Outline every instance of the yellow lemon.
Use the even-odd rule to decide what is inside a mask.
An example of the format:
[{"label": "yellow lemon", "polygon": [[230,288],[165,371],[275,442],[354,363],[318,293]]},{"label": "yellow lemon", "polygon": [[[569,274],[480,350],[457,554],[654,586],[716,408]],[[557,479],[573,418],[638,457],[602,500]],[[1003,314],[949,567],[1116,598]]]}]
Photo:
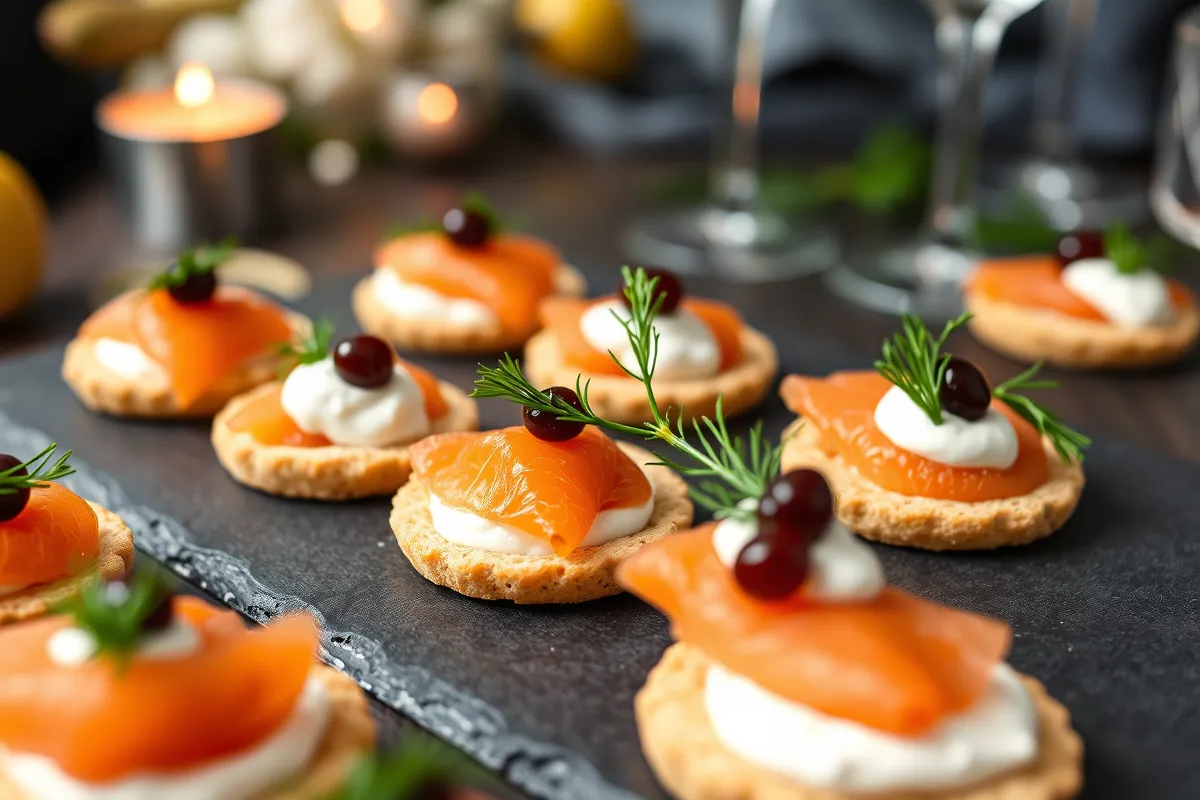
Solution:
[{"label": "yellow lemon", "polygon": [[37,289],[41,278],[45,256],[46,213],[44,203],[32,180],[20,165],[5,153],[0,152],[0,320],[23,307]]},{"label": "yellow lemon", "polygon": [[574,76],[592,80],[615,81],[627,75],[633,65],[638,53],[638,42],[635,27],[626,4],[620,0],[518,0],[515,11],[517,29],[529,40],[534,57],[550,68]]}]

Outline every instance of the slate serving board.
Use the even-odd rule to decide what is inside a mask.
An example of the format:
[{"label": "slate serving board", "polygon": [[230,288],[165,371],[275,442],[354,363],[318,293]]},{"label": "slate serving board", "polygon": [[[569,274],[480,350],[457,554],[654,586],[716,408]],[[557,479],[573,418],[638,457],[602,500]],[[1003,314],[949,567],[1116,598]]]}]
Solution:
[{"label": "slate serving board", "polygon": [[[134,529],[141,549],[247,616],[262,622],[294,608],[311,607],[323,618],[325,656],[386,704],[453,742],[534,796],[564,800],[664,797],[639,751],[632,711],[632,697],[669,642],[667,624],[656,612],[627,595],[577,606],[532,608],[470,600],[426,582],[409,566],[390,535],[387,499],[338,505],[280,500],[245,489],[228,478],[212,456],[207,424],[167,424],[116,420],[91,414],[76,402],[59,378],[60,346],[25,358],[0,362],[0,452],[34,453],[51,438],[76,451],[80,472],[69,481],[76,490],[122,514]],[[1200,796],[1200,505],[1200,468],[1101,440],[1087,456],[1088,487],[1076,516],[1062,532],[1039,544],[994,553],[941,555],[877,546],[893,584],[933,599],[1006,619],[1015,631],[1012,664],[1038,677],[1068,706],[1087,744],[1087,798],[1189,798]],[[769,320],[754,320],[780,343],[784,371],[818,373],[867,366],[869,359],[789,336]],[[327,312],[349,330],[347,280],[322,285],[300,310]],[[417,359],[462,387],[470,386],[475,362]],[[515,407],[489,400],[481,405],[485,428],[517,423]],[[763,409],[769,432],[776,436],[791,418],[774,398]]]}]

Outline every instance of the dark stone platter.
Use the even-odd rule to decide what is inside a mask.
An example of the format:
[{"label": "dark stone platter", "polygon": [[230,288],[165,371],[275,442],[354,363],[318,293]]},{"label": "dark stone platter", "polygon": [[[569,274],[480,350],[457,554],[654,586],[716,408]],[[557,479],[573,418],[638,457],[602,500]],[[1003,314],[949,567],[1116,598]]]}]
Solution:
[{"label": "dark stone platter", "polygon": [[[212,455],[207,424],[130,422],[90,414],[77,403],[58,377],[61,346],[0,364],[0,452],[32,454],[52,438],[75,451],[80,472],[68,481],[76,490],[122,514],[134,530],[141,550],[258,622],[301,607],[318,610],[325,625],[324,654],[384,703],[443,736],[533,795],[560,800],[664,797],[639,751],[631,699],[670,640],[665,620],[628,595],[571,607],[526,607],[470,600],[424,581],[403,558],[388,528],[388,500],[338,504],[285,501],[242,488],[225,474]],[[1200,798],[1200,468],[1102,440],[1087,455],[1088,486],[1076,516],[1061,533],[1033,546],[980,554],[933,554],[878,546],[893,584],[933,599],[1006,619],[1014,628],[1013,665],[1039,678],[1068,706],[1087,745],[1087,798]],[[783,371],[817,373],[867,366],[869,359],[787,335],[786,320],[753,320],[779,342]],[[300,310],[332,314],[348,330],[348,281],[322,285]],[[473,381],[474,361],[414,359],[465,389]],[[484,427],[516,424],[517,408],[489,400],[481,405]],[[777,436],[791,417],[773,398],[762,409],[769,433]]]}]

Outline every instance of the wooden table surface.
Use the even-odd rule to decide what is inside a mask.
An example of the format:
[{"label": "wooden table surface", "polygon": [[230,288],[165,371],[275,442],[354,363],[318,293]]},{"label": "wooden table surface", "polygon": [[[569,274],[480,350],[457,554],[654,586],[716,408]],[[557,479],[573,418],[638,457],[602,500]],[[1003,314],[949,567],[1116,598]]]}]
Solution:
[{"label": "wooden table surface", "polygon": [[[587,160],[550,150],[536,154],[528,149],[497,153],[457,174],[436,174],[393,168],[363,172],[343,187],[320,189],[298,172],[289,177],[286,189],[286,224],[281,232],[258,243],[301,261],[318,278],[364,272],[374,246],[389,223],[413,221],[451,204],[465,187],[482,189],[504,213],[518,214],[530,220],[527,228],[558,243],[570,261],[613,270],[610,285],[593,287],[604,292],[616,285],[616,270],[623,261],[618,232],[639,212],[639,200],[681,168],[658,159]],[[52,204],[51,256],[45,288],[33,306],[19,318],[0,324],[0,359],[51,342],[64,342],[90,309],[89,293],[107,273],[137,261],[111,193],[99,177],[90,177]],[[1062,387],[1050,404],[1069,420],[1093,434],[1110,435],[1194,461],[1200,459],[1200,364],[1195,356],[1179,367],[1138,374],[1056,374]],[[758,312],[792,320],[785,335],[814,337],[868,355],[876,353],[881,339],[894,329],[895,320],[855,308],[829,295],[817,277],[768,286],[730,286],[722,293],[752,320]],[[986,351],[964,335],[955,350],[977,361],[993,376],[1010,376],[1017,366]]]}]

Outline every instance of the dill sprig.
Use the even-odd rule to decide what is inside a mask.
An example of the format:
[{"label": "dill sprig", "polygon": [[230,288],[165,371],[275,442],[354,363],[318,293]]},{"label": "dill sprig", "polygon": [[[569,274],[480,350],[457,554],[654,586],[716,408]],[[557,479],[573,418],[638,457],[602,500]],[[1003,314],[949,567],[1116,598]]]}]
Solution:
[{"label": "dill sprig", "polygon": [[[517,221],[503,219],[481,191],[472,189],[464,192],[459,202],[459,207],[464,211],[476,212],[487,221],[489,233],[493,234],[512,229],[522,227]],[[435,220],[425,217],[414,223],[397,223],[388,227],[385,237],[389,240],[413,234],[435,232],[441,232],[443,228],[441,218]]]},{"label": "dill sprig", "polygon": [[1138,239],[1124,222],[1117,222],[1104,232],[1105,256],[1115,264],[1118,271],[1123,274],[1135,274],[1143,270],[1152,270],[1161,274],[1172,271],[1176,261],[1180,256],[1180,246],[1173,240],[1166,236],[1159,234],[1148,239]]},{"label": "dill sprig", "polygon": [[583,410],[576,409],[563,398],[551,398],[527,381],[517,360],[506,353],[495,368],[479,365],[473,396],[503,398],[567,421],[579,422],[650,441],[661,441],[696,463],[687,465],[660,455],[653,464],[667,466],[688,477],[700,479],[690,490],[694,500],[719,518],[752,514],[754,510],[737,507],[741,500],[761,497],[780,470],[780,446],[770,443],[763,434],[761,422],[752,428],[747,439],[731,435],[726,425],[722,398],[718,397],[714,417],[694,419],[690,428],[698,444],[689,443],[682,410],[672,423],[670,411],[660,408],[651,383],[657,362],[659,335],[653,324],[666,296],[656,292],[659,279],[648,277],[643,268],[621,270],[630,311],[628,319],[613,313],[627,333],[635,364],[626,365],[610,350],[609,354],[617,365],[645,387],[652,420],[639,425],[628,425],[604,419],[593,411],[588,398],[589,382],[577,375],[575,390]]},{"label": "dill sprig", "polygon": [[214,246],[202,246],[182,251],[171,265],[153,277],[147,285],[147,291],[152,291],[181,286],[192,277],[210,273],[230,258],[238,245],[234,237],[226,237]]},{"label": "dill sprig", "polygon": [[335,327],[328,319],[320,319],[313,323],[309,331],[301,336],[299,340],[279,343],[276,347],[276,354],[285,360],[280,366],[281,376],[299,365],[317,363],[328,356]]},{"label": "dill sprig", "polygon": [[885,378],[903,391],[929,418],[936,426],[942,424],[943,420],[939,391],[950,355],[941,351],[949,336],[970,318],[970,312],[946,323],[938,338],[933,340],[922,319],[912,315],[902,317],[902,331],[885,340],[882,347],[882,359],[875,362],[874,366]]},{"label": "dill sprig", "polygon": [[1082,450],[1091,445],[1090,438],[1064,424],[1056,414],[1041,406],[1031,399],[1019,393],[1031,390],[1058,388],[1057,380],[1034,380],[1034,376],[1042,369],[1044,363],[1039,361],[1020,374],[994,387],[992,391],[993,397],[1006,403],[1011,409],[1031,423],[1042,435],[1048,436],[1063,462],[1082,461]]},{"label": "dill sprig", "polygon": [[481,782],[481,770],[450,746],[428,735],[414,732],[406,735],[397,749],[388,754],[374,754],[360,761],[342,787],[326,800],[415,800],[433,787],[453,785],[458,786],[474,785]]},{"label": "dill sprig", "polygon": [[41,487],[49,482],[58,480],[75,472],[74,468],[67,463],[74,451],[67,451],[50,464],[58,444],[53,443],[29,460],[0,471],[0,495],[11,495],[23,490]]},{"label": "dill sprig", "polygon": [[172,594],[170,583],[157,571],[141,572],[129,582],[92,580],[85,585],[77,596],[55,608],[56,613],[71,615],[75,626],[89,632],[97,643],[94,657],[108,656],[114,659],[119,670],[126,667],[146,633],[146,622]]}]

